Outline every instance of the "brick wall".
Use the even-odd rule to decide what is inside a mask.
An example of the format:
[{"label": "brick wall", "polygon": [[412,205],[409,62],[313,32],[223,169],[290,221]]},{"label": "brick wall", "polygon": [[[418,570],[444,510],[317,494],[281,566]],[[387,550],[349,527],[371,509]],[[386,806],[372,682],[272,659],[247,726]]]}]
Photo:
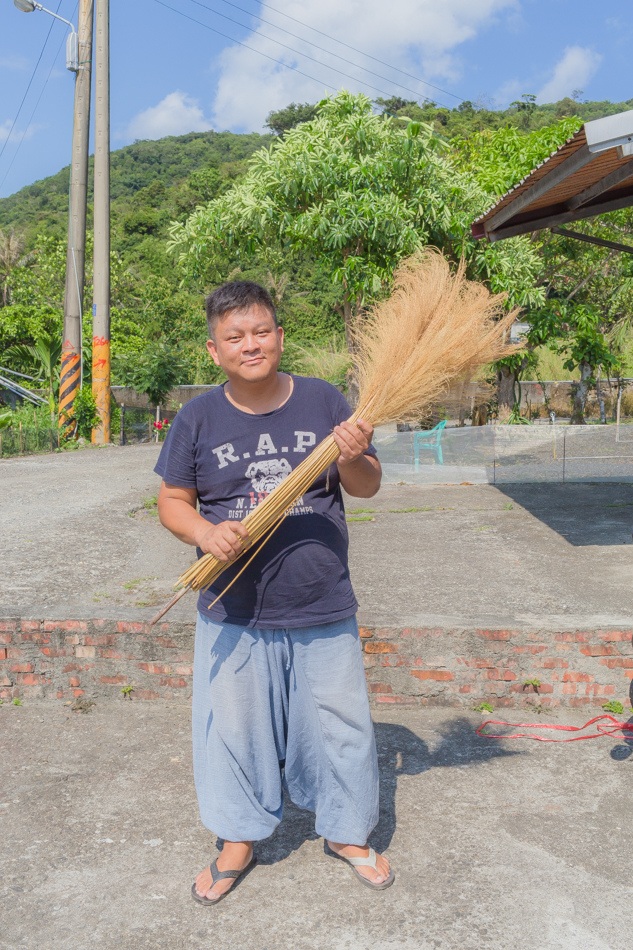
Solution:
[{"label": "brick wall", "polygon": [[[536,698],[530,686],[526,693],[522,684],[529,679],[539,679],[538,701],[545,706],[599,706],[610,698],[626,701],[630,693],[633,670],[633,630],[572,630],[549,633],[539,630],[487,630],[463,628],[363,628],[360,632],[370,697],[377,704],[445,705],[469,707],[487,699],[496,707],[511,707]],[[122,700],[121,688],[132,686],[135,699],[188,699],[191,693],[194,624],[162,623],[149,633],[144,624],[101,620],[46,621],[13,619],[0,621],[0,698],[7,700],[18,697],[27,700],[66,700],[82,697]]]}]

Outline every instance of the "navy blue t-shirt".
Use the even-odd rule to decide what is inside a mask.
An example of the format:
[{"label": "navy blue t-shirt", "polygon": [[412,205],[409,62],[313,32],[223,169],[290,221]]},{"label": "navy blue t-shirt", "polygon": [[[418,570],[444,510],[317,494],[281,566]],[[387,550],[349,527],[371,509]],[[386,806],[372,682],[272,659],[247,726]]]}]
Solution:
[{"label": "navy blue t-shirt", "polygon": [[[239,410],[229,401],[222,386],[191,400],[177,413],[154,470],[167,484],[197,489],[200,514],[211,523],[243,519],[340,423],[352,414],[347,401],[335,387],[319,379],[293,376],[294,389],[284,405],[269,413],[253,415]],[[243,558],[225,570],[210,589],[199,595],[198,610],[215,622],[266,628],[305,627],[334,621],[354,615],[358,606],[351,584],[348,567],[348,536],[337,465],[322,474],[293,508],[241,576],[210,611],[208,606],[242,568]],[[372,446],[367,454],[376,454]]]}]

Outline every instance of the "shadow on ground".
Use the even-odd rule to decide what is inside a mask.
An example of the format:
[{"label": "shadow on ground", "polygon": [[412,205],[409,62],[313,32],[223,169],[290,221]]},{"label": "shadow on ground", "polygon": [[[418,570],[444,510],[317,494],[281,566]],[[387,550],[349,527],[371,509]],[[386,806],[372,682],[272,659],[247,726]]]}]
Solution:
[{"label": "shadow on ground", "polygon": [[[400,724],[375,722],[375,731],[380,773],[380,813],[379,822],[368,842],[380,853],[389,847],[396,828],[396,797],[398,777],[402,775],[419,775],[433,768],[444,768],[474,766],[494,758],[519,755],[523,752],[503,748],[498,740],[482,738],[476,735],[473,724],[465,718],[458,718],[447,721],[440,729],[441,740],[433,750],[410,729]],[[262,864],[275,864],[301,848],[305,841],[319,839],[314,829],[314,814],[298,808],[286,797],[283,820],[273,835],[257,845],[258,862]],[[223,846],[223,840],[218,838],[216,845],[219,851]]]},{"label": "shadow on ground", "polygon": [[632,540],[633,514],[633,485],[624,483],[595,483],[545,484],[497,484],[497,489],[574,546],[598,545],[602,546],[630,544]]}]

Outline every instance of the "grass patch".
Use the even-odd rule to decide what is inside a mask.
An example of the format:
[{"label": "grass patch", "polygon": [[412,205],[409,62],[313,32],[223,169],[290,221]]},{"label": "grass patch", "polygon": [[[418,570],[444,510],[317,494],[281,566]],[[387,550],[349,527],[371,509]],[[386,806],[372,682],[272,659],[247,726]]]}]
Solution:
[{"label": "grass patch", "polygon": [[362,515],[358,516],[345,517],[347,522],[372,522],[376,519],[369,515]]},{"label": "grass patch", "polygon": [[473,530],[478,531],[484,531],[488,530],[492,528],[492,526],[486,525],[482,526],[480,526],[473,529]]},{"label": "grass patch", "polygon": [[389,509],[390,513],[412,513],[419,512],[425,510],[432,510],[428,508],[425,509],[417,507],[407,507],[409,508],[393,509]]},{"label": "grass patch", "polygon": [[347,514],[350,515],[371,514],[375,513],[376,509],[370,508],[357,508],[349,511]]}]

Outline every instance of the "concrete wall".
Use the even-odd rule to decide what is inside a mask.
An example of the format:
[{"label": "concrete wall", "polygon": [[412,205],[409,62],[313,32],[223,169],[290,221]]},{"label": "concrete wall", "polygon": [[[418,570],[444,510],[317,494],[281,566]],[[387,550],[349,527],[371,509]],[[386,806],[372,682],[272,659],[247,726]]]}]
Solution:
[{"label": "concrete wall", "polygon": [[[215,388],[215,386],[207,385],[181,385],[171,391],[163,408],[170,409],[183,405],[196,396]],[[146,408],[150,405],[147,395],[138,393],[130,387],[120,386],[112,386],[112,394],[118,405],[124,405],[134,408]]]},{"label": "concrete wall", "polygon": [[[360,628],[370,697],[375,704],[473,706],[486,699],[496,707],[523,706],[528,699],[544,706],[597,707],[612,697],[626,702],[633,674],[633,629],[565,630],[558,632],[535,628],[522,630],[451,628]],[[0,697],[5,701],[18,697],[28,700],[68,700],[81,696],[121,702],[121,689],[128,685],[135,687],[131,698],[155,700],[191,697],[194,624],[161,622],[151,633],[145,624],[104,620],[80,621],[0,620]],[[539,679],[538,695],[522,685],[527,679]]]}]

